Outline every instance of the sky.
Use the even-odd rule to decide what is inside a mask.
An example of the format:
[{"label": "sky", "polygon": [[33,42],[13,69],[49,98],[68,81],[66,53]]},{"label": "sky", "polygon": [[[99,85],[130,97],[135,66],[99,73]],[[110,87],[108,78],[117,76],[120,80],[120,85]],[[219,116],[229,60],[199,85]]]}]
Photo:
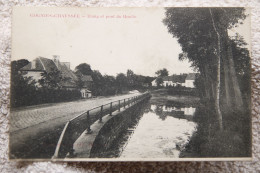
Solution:
[{"label": "sky", "polygon": [[[193,72],[188,61],[178,61],[178,55],[182,52],[176,38],[169,34],[166,27],[162,22],[165,10],[162,8],[37,8],[16,8],[13,13],[12,44],[12,60],[25,59],[32,60],[39,56],[45,57],[51,59],[53,55],[59,55],[62,62],[70,62],[72,71],[79,63],[86,63],[90,64],[93,70],[99,70],[102,74],[115,75],[119,73],[126,73],[127,69],[131,69],[137,74],[155,76],[155,72],[160,69],[165,68],[172,74],[186,73]],[[240,32],[248,25],[248,21],[240,28]],[[124,15],[132,17],[124,19]],[[251,36],[247,36],[246,41]],[[42,15],[46,17],[38,17]]]}]

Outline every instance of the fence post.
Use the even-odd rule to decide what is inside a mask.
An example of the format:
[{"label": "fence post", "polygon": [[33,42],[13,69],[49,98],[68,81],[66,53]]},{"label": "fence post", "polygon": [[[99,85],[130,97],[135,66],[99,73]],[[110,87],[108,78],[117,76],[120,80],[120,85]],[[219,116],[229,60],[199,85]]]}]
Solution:
[{"label": "fence post", "polygon": [[91,134],[92,132],[91,127],[90,129],[91,123],[90,114],[89,113],[89,109],[87,112],[87,134]]},{"label": "fence post", "polygon": [[110,104],[110,116],[112,116],[112,101]]},{"label": "fence post", "polygon": [[125,98],[124,100],[124,109],[125,107]]},{"label": "fence post", "polygon": [[100,115],[99,120],[100,124],[102,122],[103,110],[103,105],[101,105]]},{"label": "fence post", "polygon": [[120,112],[120,99],[118,102],[118,109]]}]

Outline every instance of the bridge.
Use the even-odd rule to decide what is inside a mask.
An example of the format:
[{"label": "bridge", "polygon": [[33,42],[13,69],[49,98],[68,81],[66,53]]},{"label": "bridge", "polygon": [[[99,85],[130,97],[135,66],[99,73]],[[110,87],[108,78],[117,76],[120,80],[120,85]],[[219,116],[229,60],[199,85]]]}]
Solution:
[{"label": "bridge", "polygon": [[[150,93],[147,92],[140,95],[111,102],[88,110],[73,118],[68,121],[64,127],[62,132],[59,138],[52,160],[57,160],[78,157],[87,158],[91,157],[96,156],[97,149],[104,152],[111,145],[113,140],[117,137],[122,129],[127,127],[128,122],[129,123],[128,119],[135,115],[144,102],[150,98]],[[104,131],[113,131],[112,135],[111,137],[111,133],[104,133]]]}]

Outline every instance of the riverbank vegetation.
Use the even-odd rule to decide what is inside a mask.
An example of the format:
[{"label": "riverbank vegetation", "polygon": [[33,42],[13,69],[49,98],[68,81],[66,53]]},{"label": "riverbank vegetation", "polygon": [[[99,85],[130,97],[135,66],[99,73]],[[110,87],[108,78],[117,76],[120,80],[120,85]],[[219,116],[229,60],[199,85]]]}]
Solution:
[{"label": "riverbank vegetation", "polygon": [[183,52],[179,56],[179,60],[189,59],[193,67],[201,74],[195,81],[195,85],[197,89],[201,104],[197,109],[195,115],[195,119],[198,124],[198,130],[191,140],[182,156],[185,157],[251,157],[251,132],[250,99],[251,95],[250,86],[250,59],[247,44],[240,35],[230,36],[228,31],[233,28],[242,23],[246,16],[244,8],[167,8],[164,23],[172,35],[177,38]]},{"label": "riverbank vegetation", "polygon": [[199,97],[191,95],[185,95],[173,94],[169,94],[169,92],[171,92],[169,88],[163,88],[159,89],[151,90],[151,97],[152,95],[150,102],[152,104],[160,105],[164,105],[168,103],[169,102],[174,103],[178,105],[178,104],[182,104],[197,107],[199,103],[200,99]]}]

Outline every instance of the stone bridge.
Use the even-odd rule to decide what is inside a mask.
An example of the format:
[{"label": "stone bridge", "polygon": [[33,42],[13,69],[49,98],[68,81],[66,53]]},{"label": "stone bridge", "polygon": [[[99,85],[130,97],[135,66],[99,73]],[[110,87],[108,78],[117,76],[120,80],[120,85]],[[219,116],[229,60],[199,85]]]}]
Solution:
[{"label": "stone bridge", "polygon": [[127,129],[132,121],[131,120],[137,115],[140,110],[150,97],[150,93],[145,92],[141,95],[135,96],[130,98],[119,100],[91,109],[83,113],[67,122],[61,134],[54,154],[51,160],[69,160],[75,158],[87,158],[100,157],[106,153],[112,147],[113,143],[118,137],[122,131]]}]

